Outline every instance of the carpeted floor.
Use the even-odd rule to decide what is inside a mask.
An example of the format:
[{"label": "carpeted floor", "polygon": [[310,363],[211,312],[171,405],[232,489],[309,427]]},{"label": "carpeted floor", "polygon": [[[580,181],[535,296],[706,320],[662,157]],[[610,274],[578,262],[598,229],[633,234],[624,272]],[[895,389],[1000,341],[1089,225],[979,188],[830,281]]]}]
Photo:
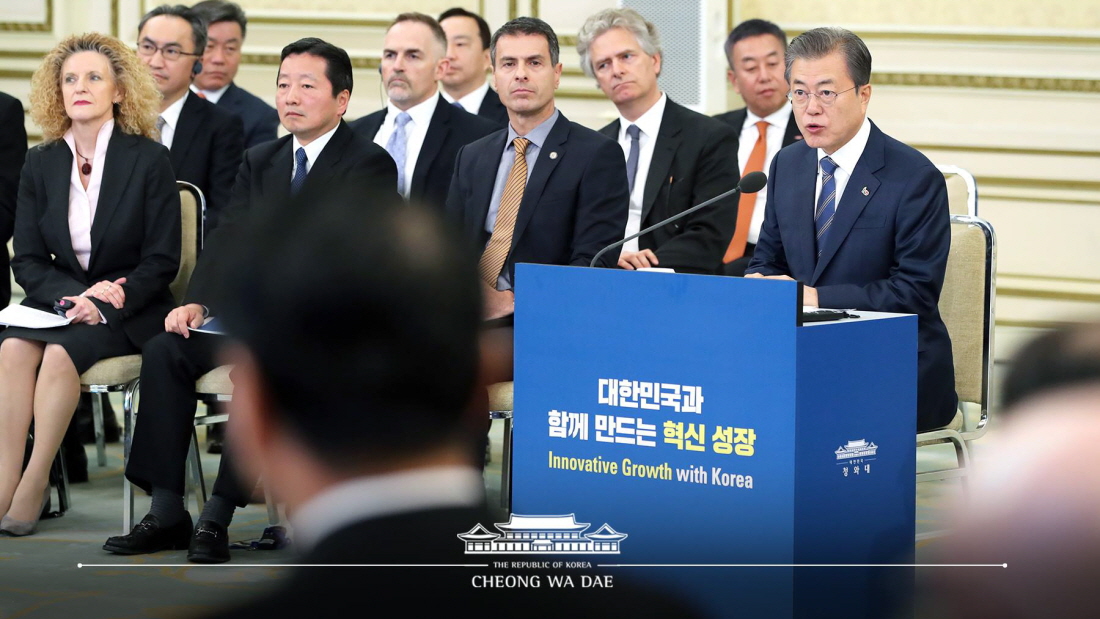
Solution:
[{"label": "carpeted floor", "polygon": [[[24,538],[0,537],[0,619],[43,619],[50,618],[109,619],[194,617],[220,605],[260,593],[279,578],[283,568],[268,566],[294,561],[291,550],[269,551],[232,550],[232,563],[216,566],[200,566],[187,563],[185,550],[122,558],[100,549],[106,538],[122,531],[122,461],[120,444],[108,445],[108,466],[96,467],[94,445],[86,448],[91,463],[89,483],[71,485],[72,508],[63,517],[41,521],[38,534]],[[922,483],[918,489],[917,530],[921,532],[940,529],[945,504],[960,491],[957,482]],[[238,511],[229,530],[233,543],[259,539],[268,523],[266,507],[260,503]],[[492,433],[493,458],[486,470],[487,494],[492,505],[499,505],[501,426],[496,421]],[[927,470],[953,460],[953,451],[947,446],[921,449],[918,453],[918,470]],[[217,469],[217,456],[203,455],[203,468],[210,484]],[[937,540],[918,542],[917,561],[936,545]],[[140,495],[137,502],[137,519],[146,512],[149,497]],[[188,507],[197,516],[194,499]]]}]

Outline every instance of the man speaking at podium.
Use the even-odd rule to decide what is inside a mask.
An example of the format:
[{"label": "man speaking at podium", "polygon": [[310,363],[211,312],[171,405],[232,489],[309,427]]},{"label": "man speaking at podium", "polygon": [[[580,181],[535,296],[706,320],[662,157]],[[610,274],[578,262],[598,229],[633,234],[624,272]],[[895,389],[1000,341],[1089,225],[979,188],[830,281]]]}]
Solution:
[{"label": "man speaking at podium", "polygon": [[841,28],[816,28],[795,38],[786,52],[786,73],[796,121],[805,139],[778,152],[771,165],[765,218],[754,257],[745,276],[795,279],[803,284],[805,305],[916,314],[918,318],[918,365],[917,430],[922,431],[948,425],[957,409],[950,338],[937,310],[950,246],[949,208],[944,177],[924,155],[882,133],[865,115],[870,98],[871,55],[861,38]]}]

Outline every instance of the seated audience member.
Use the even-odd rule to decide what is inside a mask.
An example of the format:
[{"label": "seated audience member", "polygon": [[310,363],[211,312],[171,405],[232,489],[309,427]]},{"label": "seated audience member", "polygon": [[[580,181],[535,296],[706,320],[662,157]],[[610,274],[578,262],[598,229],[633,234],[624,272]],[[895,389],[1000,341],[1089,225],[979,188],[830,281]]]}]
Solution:
[{"label": "seated audience member", "polygon": [[[311,566],[292,569],[287,580],[266,596],[220,614],[233,618],[300,615],[338,616],[365,600],[381,608],[410,607],[417,616],[434,616],[462,606],[508,613],[522,607],[524,617],[610,616],[685,617],[692,613],[660,594],[628,586],[617,573],[612,589],[575,589],[564,595],[550,587],[505,589],[474,586],[475,575],[505,577],[500,570],[460,567],[472,562],[459,535],[492,520],[485,506],[483,481],[472,456],[471,433],[484,413],[471,418],[467,403],[479,388],[480,289],[475,255],[434,210],[404,205],[387,209],[362,194],[309,195],[241,240],[223,304],[226,325],[237,341],[225,358],[233,363],[235,390],[230,413],[229,445],[238,449],[249,477],[261,475],[275,498],[285,502],[296,532],[297,562]],[[410,603],[410,587],[426,594]],[[349,328],[348,315],[364,318]],[[447,370],[424,372],[429,365]]]},{"label": "seated audience member", "polygon": [[[1089,380],[1064,383],[1036,365],[1028,365],[1040,374],[1024,377],[1014,370],[1016,377],[1038,388],[1006,411],[1006,422],[995,429],[996,439],[982,446],[981,459],[972,469],[969,492],[948,510],[950,540],[934,547],[933,563],[989,566],[936,570],[918,570],[918,616],[948,619],[1027,619],[1052,616],[1061,619],[1092,619],[1100,606],[1100,590],[1095,585],[1095,567],[1100,559],[1100,454],[1100,384],[1095,375]],[[1034,350],[1021,350],[1015,364],[1030,364]],[[1070,345],[1065,351],[1071,357],[1081,352]],[[1093,353],[1088,362],[1094,370],[1098,361]]]},{"label": "seated audience member", "polygon": [[442,13],[437,20],[447,35],[447,67],[440,80],[442,96],[453,105],[491,121],[502,127],[508,124],[507,111],[496,92],[490,88],[487,77],[491,66],[489,55],[491,31],[486,21],[479,15],[461,8],[452,8]]},{"label": "seated audience member", "polygon": [[246,15],[237,3],[218,0],[205,0],[191,7],[207,21],[207,42],[202,62],[203,70],[195,76],[191,89],[200,96],[240,118],[243,124],[245,149],[276,138],[279,121],[277,111],[260,98],[238,86],[234,82],[241,59],[241,50],[245,39],[247,23]]},{"label": "seated audience member", "polygon": [[[0,512],[4,513],[0,529],[11,535],[30,535],[49,502],[48,473],[80,395],[80,375],[100,359],[136,353],[157,331],[173,305],[169,285],[178,271],[181,239],[179,198],[167,151],[153,140],[158,99],[153,81],[132,50],[115,38],[93,33],[69,37],[49,52],[31,80],[32,120],[43,129],[43,144],[29,152],[20,180],[12,268],[26,295],[25,306],[51,313],[61,300],[72,305],[64,314],[73,321],[67,326],[50,329],[7,328],[0,336]],[[35,442],[26,470],[20,475],[28,429],[33,419]]]},{"label": "seated audience member", "polygon": [[[747,107],[716,115],[715,118],[732,126],[739,135],[734,148],[741,176],[754,171],[768,171],[776,152],[802,138],[792,108],[786,96],[789,89],[784,74],[784,59],[787,40],[784,31],[774,23],[760,19],[750,19],[736,26],[728,36],[724,48],[729,67],[726,78],[744,101]],[[754,194],[740,196],[737,223],[734,236],[723,258],[725,275],[743,276],[755,249],[764,217],[767,194],[767,188]]]},{"label": "seated audience member", "polygon": [[[554,94],[560,82],[561,69],[557,36],[545,21],[523,16],[505,24],[493,36],[490,46],[496,89],[509,112],[509,127],[463,147],[457,158],[447,203],[447,214],[460,225],[470,245],[481,254],[480,265],[487,319],[512,315],[516,262],[588,266],[598,251],[622,239],[630,200],[622,151],[614,141],[569,120],[555,107]],[[603,255],[600,266],[611,267],[618,262],[619,251],[611,251]]]},{"label": "seated audience member", "polygon": [[[312,186],[351,183],[369,197],[347,208],[370,208],[396,199],[396,169],[390,156],[381,148],[351,131],[342,119],[352,92],[352,66],[347,52],[317,38],[306,38],[284,47],[277,80],[277,104],[282,124],[291,134],[253,148],[246,152],[223,224],[210,235],[190,281],[184,305],[170,311],[161,332],[143,348],[142,400],[126,474],[128,480],[153,494],[150,512],[129,534],[108,539],[103,549],[119,554],[140,554],[175,548],[187,548],[190,562],[216,563],[230,560],[227,530],[236,507],[246,505],[256,480],[246,483],[231,474],[232,444],[227,444],[212,495],[195,525],[183,502],[186,457],[196,409],[195,380],[219,365],[215,352],[222,342],[221,336],[189,331],[202,325],[206,316],[220,314],[213,291],[225,275],[225,257],[247,228],[251,219],[276,218],[275,205],[284,198]],[[285,231],[299,232],[295,226],[278,218]]]},{"label": "seated audience member", "polygon": [[237,116],[192,93],[190,89],[192,81],[202,70],[202,61],[207,39],[205,20],[200,13],[183,5],[161,5],[148,12],[139,23],[138,53],[153,76],[162,96],[157,123],[161,143],[168,147],[176,178],[196,185],[206,197],[206,214],[205,231],[208,235],[218,224],[222,210],[226,207],[244,148],[243,125]]},{"label": "seated audience member", "polygon": [[16,199],[20,174],[27,151],[27,140],[23,107],[19,100],[4,93],[0,93],[0,309],[8,305],[11,297],[11,276],[9,268],[10,257],[6,245],[12,239],[16,210]]},{"label": "seated audience member", "polygon": [[768,201],[760,237],[746,276],[793,280],[803,284],[804,305],[916,314],[918,318],[917,431],[929,430],[949,424],[957,410],[951,342],[937,308],[951,242],[948,201],[944,177],[924,155],[885,134],[865,116],[871,97],[871,55],[861,38],[841,28],[816,28],[795,37],[786,53],[786,69],[796,119],[805,139],[777,153],[768,177]]},{"label": "seated audience member", "polygon": [[1002,396],[999,405],[1001,409],[1009,411],[1027,398],[1055,389],[1093,383],[1100,384],[1100,324],[1081,324],[1050,331],[1028,342],[1017,352],[1002,381]]},{"label": "seated audience member", "polygon": [[[600,88],[616,106],[620,117],[599,131],[620,144],[625,159],[630,193],[630,208],[624,238],[736,187],[738,182],[735,160],[737,139],[731,127],[673,102],[658,86],[663,57],[656,28],[632,9],[608,9],[591,16],[579,30],[577,48],[585,73],[595,78]],[[626,269],[653,267],[671,268],[678,272],[710,274],[718,272],[737,218],[737,195],[733,195],[624,244],[617,266]]]},{"label": "seated audience member", "polygon": [[447,40],[444,32],[432,17],[418,13],[403,13],[397,17],[385,35],[380,71],[388,98],[387,107],[351,123],[353,129],[386,149],[394,159],[398,168],[398,192],[411,201],[442,209],[447,196],[456,155],[463,146],[499,129],[494,123],[449,105],[439,94],[437,82],[443,75],[446,66]]}]

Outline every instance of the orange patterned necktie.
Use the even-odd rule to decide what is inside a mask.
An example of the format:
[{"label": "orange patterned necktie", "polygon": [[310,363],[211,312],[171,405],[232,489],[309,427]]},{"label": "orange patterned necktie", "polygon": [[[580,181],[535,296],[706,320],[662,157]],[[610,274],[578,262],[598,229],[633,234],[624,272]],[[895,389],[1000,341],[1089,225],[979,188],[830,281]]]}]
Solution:
[{"label": "orange patterned necktie", "polygon": [[489,241],[480,259],[479,270],[481,277],[490,287],[495,288],[499,276],[510,251],[515,224],[527,181],[527,165],[525,154],[530,141],[525,138],[518,137],[513,140],[515,151],[515,158],[501,198],[493,231]]},{"label": "orange patterned necktie", "polygon": [[[737,221],[733,237],[723,259],[723,263],[728,263],[743,256],[746,248],[748,232],[750,226],[757,197],[756,193],[743,193],[740,197],[739,201]],[[766,152],[766,135],[768,123],[762,120],[756,123],[759,134],[758,138],[751,152],[742,176],[755,171],[763,171]]]}]

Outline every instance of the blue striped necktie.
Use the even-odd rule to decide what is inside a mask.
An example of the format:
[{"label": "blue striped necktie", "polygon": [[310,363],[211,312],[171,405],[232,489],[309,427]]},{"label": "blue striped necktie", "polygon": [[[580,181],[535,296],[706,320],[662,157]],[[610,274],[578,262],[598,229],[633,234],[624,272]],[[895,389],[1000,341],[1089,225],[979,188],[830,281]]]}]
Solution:
[{"label": "blue striped necktie", "polygon": [[299,147],[295,154],[295,169],[291,184],[291,194],[297,194],[305,183],[307,172],[307,157],[306,152],[303,147]]},{"label": "blue striped necktie", "polygon": [[407,138],[405,126],[411,121],[411,116],[406,112],[401,112],[396,116],[394,130],[387,142],[385,149],[395,161],[398,175],[398,193],[405,195],[407,186],[405,169],[407,157]]},{"label": "blue striped necktie", "polygon": [[820,162],[822,172],[820,197],[818,201],[815,217],[817,252],[817,256],[820,257],[833,222],[835,214],[836,192],[835,172],[838,166],[831,158],[825,157]]}]

